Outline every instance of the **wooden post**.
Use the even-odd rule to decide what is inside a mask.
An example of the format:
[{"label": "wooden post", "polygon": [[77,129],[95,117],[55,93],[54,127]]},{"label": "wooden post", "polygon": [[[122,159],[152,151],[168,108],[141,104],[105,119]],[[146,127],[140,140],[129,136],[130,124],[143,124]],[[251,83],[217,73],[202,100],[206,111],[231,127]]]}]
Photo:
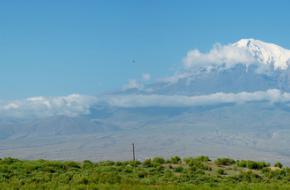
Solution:
[{"label": "wooden post", "polygon": [[134,143],[132,143],[133,157],[133,161],[137,160],[135,158],[135,147]]}]

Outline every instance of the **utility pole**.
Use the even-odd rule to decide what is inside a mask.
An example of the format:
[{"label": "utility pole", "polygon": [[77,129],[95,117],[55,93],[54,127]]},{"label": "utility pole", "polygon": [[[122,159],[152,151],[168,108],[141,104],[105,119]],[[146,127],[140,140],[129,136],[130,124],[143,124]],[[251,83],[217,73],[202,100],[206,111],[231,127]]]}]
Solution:
[{"label": "utility pole", "polygon": [[137,160],[135,158],[135,146],[133,142],[132,144],[132,149],[133,153],[132,151],[133,155],[133,161]]}]

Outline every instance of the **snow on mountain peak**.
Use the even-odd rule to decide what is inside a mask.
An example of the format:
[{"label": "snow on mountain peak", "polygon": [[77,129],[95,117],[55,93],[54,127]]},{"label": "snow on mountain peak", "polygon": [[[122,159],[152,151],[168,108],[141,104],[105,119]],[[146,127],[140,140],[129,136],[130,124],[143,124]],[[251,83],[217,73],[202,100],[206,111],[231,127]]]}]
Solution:
[{"label": "snow on mountain peak", "polygon": [[190,68],[199,67],[204,67],[209,68],[215,65],[221,65],[226,67],[224,68],[229,68],[237,64],[246,64],[244,65],[257,64],[263,67],[261,70],[268,68],[268,71],[271,67],[275,70],[283,70],[287,69],[290,64],[290,50],[281,47],[275,44],[264,42],[259,40],[251,39],[242,39],[232,44],[224,45],[218,44],[214,45],[212,49],[205,53],[201,52],[197,49],[189,51],[184,59],[184,63],[186,67]]},{"label": "snow on mountain peak", "polygon": [[233,48],[234,47],[240,48],[247,51],[254,57],[257,62],[268,65],[272,65],[275,69],[279,69],[283,70],[287,69],[289,64],[290,64],[290,50],[286,49],[283,48],[275,44],[264,42],[259,40],[251,39],[242,39],[237,42],[232,44]]}]

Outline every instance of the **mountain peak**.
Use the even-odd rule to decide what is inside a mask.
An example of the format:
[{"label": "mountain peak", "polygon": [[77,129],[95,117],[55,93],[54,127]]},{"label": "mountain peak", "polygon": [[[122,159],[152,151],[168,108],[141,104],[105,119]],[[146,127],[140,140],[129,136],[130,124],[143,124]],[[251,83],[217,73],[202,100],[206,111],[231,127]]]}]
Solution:
[{"label": "mountain peak", "polygon": [[240,48],[247,51],[248,52],[254,57],[257,62],[267,65],[270,65],[274,67],[274,69],[279,69],[283,70],[287,69],[289,64],[290,64],[290,50],[284,48],[275,44],[262,41],[250,38],[251,39],[242,39],[232,44],[233,47]]},{"label": "mountain peak", "polygon": [[248,44],[254,43],[260,40],[256,40],[252,38],[247,38],[249,39],[241,39],[233,44],[234,46],[239,47],[247,47],[250,45]]}]

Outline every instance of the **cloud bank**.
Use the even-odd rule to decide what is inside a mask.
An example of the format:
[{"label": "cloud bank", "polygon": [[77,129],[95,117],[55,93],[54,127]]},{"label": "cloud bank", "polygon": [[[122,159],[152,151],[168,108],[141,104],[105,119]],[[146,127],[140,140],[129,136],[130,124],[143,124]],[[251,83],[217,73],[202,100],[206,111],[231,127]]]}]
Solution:
[{"label": "cloud bank", "polygon": [[271,103],[282,102],[290,102],[290,93],[286,93],[276,89],[270,89],[266,91],[247,92],[233,93],[223,93],[221,92],[207,95],[193,96],[187,96],[173,95],[169,96],[165,95],[128,95],[112,96],[106,97],[104,101],[111,106],[127,108],[134,107],[150,107],[154,106],[163,107],[187,107],[205,105],[210,105],[226,103],[235,103],[239,104],[243,103],[259,101],[266,101]]},{"label": "cloud bank", "polygon": [[7,117],[46,117],[64,115],[64,116],[75,117],[81,115],[90,114],[90,110],[92,106],[104,105],[105,104],[109,106],[122,108],[145,107],[188,107],[212,105],[227,103],[241,104],[251,102],[257,102],[261,101],[271,103],[276,103],[280,102],[285,103],[290,103],[290,93],[282,92],[276,89],[270,89],[266,91],[232,93],[226,93],[220,92],[206,95],[194,96],[166,95],[116,95],[99,97],[79,95],[75,94],[67,96],[57,97],[34,97],[21,100],[9,101],[0,105],[0,117],[6,116]]},{"label": "cloud bank", "polygon": [[97,102],[97,98],[92,96],[86,96],[77,94],[73,94],[68,96],[54,97],[33,97],[22,100],[18,100],[6,102],[0,105],[0,116],[17,117],[48,117],[52,116],[63,115],[72,117],[77,116],[83,114],[88,114],[91,106]]}]

